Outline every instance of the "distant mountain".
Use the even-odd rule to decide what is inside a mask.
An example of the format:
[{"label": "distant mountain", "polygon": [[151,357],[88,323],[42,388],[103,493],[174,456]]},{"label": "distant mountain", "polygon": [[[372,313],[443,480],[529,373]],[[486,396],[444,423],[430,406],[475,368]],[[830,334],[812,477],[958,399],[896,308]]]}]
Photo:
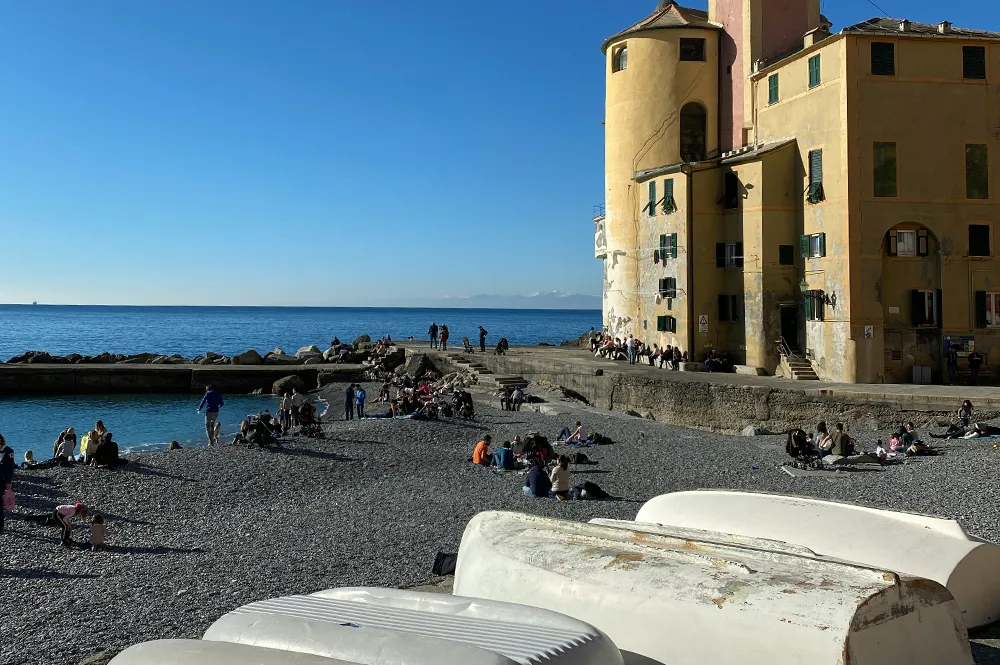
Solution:
[{"label": "distant mountain", "polygon": [[598,310],[602,309],[602,300],[600,296],[554,291],[540,292],[525,295],[501,295],[483,294],[465,297],[456,297],[446,296],[442,298],[410,299],[405,302],[392,304],[413,307],[475,308],[494,309],[567,309]]}]

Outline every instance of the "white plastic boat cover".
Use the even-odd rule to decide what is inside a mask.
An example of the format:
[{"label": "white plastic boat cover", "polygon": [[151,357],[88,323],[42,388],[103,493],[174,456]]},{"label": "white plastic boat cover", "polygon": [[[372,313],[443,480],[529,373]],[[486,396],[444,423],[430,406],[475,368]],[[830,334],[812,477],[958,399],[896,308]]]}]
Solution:
[{"label": "white plastic boat cover", "polygon": [[370,665],[530,665],[622,665],[621,653],[604,633],[578,620],[542,609],[485,600],[393,589],[345,588],[248,604],[220,618],[205,632],[204,640],[238,643],[304,653]]},{"label": "white plastic boat cover", "polygon": [[728,663],[771,665],[969,665],[972,661],[968,637],[956,604],[945,588],[932,581],[901,577],[891,572],[817,558],[805,552],[771,551],[766,545],[726,544],[504,512],[485,512],[472,519],[463,536],[455,578],[455,594],[534,605],[568,614],[597,627],[616,643],[626,662],[673,665]]},{"label": "white plastic boat cover", "polygon": [[1000,620],[1000,548],[995,544],[970,536],[957,521],[909,513],[871,508],[844,503],[775,494],[707,490],[670,493],[653,498],[640,508],[636,521],[722,532],[743,536],[776,540],[809,548],[819,555],[861,563],[935,581],[947,587],[958,602],[966,627],[973,628]]},{"label": "white plastic boat cover", "polygon": [[342,661],[306,654],[234,644],[196,640],[157,640],[129,647],[111,660],[109,665],[352,665]]}]

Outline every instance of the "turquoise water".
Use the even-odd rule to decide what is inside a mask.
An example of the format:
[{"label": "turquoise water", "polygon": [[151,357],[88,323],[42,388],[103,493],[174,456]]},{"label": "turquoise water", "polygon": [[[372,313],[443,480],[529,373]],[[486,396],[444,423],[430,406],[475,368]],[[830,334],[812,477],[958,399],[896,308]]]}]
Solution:
[{"label": "turquoise water", "polygon": [[602,315],[599,310],[344,308],[205,307],[47,306],[0,305],[0,360],[5,360],[29,350],[41,350],[60,355],[75,353],[94,355],[104,352],[127,354],[143,352],[178,354],[191,358],[212,351],[230,356],[253,348],[263,353],[279,347],[291,353],[304,346],[315,345],[326,349],[334,335],[347,342],[364,333],[376,338],[389,333],[394,339],[426,339],[429,323],[448,324],[452,341],[459,344],[464,335],[476,342],[479,324],[489,331],[488,343],[494,344],[503,336],[513,345],[532,345],[541,342],[556,343],[578,337],[592,327],[601,328]]},{"label": "turquoise water", "polygon": [[[207,441],[204,426],[204,416],[196,413],[201,395],[107,395],[103,396],[86,396],[31,398],[24,397],[0,398],[0,431],[21,461],[25,450],[32,450],[37,461],[51,458],[53,444],[61,431],[68,427],[75,427],[78,440],[95,425],[96,420],[102,419],[123,452],[139,452],[166,448],[170,441],[176,440],[186,447],[205,445]],[[231,441],[244,417],[267,408],[275,415],[277,411],[277,399],[270,396],[227,396],[220,414],[224,442]]]}]

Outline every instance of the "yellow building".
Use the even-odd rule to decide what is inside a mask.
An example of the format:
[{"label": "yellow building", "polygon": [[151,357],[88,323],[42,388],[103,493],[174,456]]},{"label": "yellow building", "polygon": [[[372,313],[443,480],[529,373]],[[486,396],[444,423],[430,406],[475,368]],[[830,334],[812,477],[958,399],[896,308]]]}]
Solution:
[{"label": "yellow building", "polygon": [[633,335],[649,344],[679,346],[699,360],[710,350],[723,351],[749,370],[860,383],[948,380],[948,350],[958,349],[962,373],[971,348],[983,355],[983,378],[1000,368],[1000,266],[993,250],[993,227],[1000,219],[997,155],[1000,145],[1000,34],[887,19],[872,19],[832,34],[817,0],[711,0],[707,14],[662,1],[650,16],[605,41],[607,67],[605,207],[595,218],[595,255],[604,260],[604,321],[613,336]]}]

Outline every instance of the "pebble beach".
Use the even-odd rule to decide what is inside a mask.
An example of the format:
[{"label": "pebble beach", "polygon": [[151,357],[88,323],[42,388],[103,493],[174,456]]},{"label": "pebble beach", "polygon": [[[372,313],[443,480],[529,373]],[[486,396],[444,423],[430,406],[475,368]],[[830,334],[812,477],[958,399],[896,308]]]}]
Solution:
[{"label": "pebble beach", "polygon": [[[109,656],[134,643],[159,638],[196,638],[223,613],[256,600],[347,585],[403,586],[428,581],[437,551],[456,552],[467,520],[484,509],[514,510],[574,520],[633,518],[641,503],[657,494],[684,489],[723,488],[791,493],[959,518],[973,535],[1000,541],[999,491],[994,480],[1000,452],[991,441],[946,442],[945,454],[879,470],[794,479],[779,467],[786,459],[781,436],[738,437],[680,428],[625,415],[600,412],[568,401],[561,416],[499,411],[497,399],[477,391],[475,421],[342,420],[342,386],[332,385],[321,395],[331,403],[323,439],[288,438],[281,449],[201,448],[139,455],[139,464],[111,470],[76,467],[16,473],[18,513],[43,513],[64,502],[84,501],[107,518],[109,551],[59,547],[57,531],[10,518],[0,541],[0,617],[0,665],[75,664],[101,654]],[[572,468],[572,484],[594,481],[618,500],[559,502],[522,496],[523,475],[474,467],[468,460],[475,442],[489,432],[496,444],[533,429],[550,437],[577,418],[615,443],[584,450],[598,464]],[[998,662],[998,649],[983,641],[972,646],[978,664]],[[867,446],[880,432],[851,432]],[[85,544],[89,535],[81,523],[73,535]]]}]

